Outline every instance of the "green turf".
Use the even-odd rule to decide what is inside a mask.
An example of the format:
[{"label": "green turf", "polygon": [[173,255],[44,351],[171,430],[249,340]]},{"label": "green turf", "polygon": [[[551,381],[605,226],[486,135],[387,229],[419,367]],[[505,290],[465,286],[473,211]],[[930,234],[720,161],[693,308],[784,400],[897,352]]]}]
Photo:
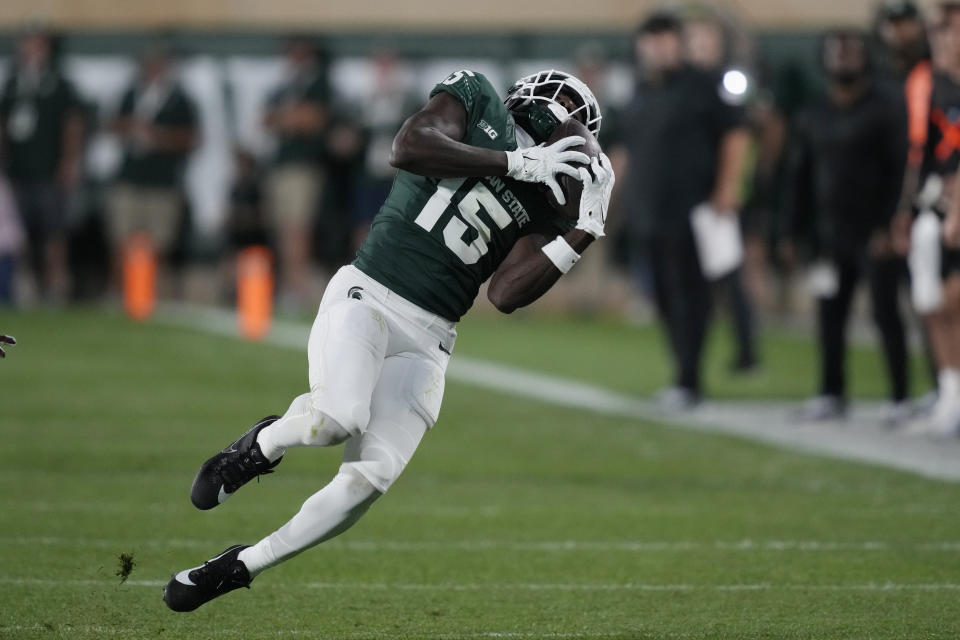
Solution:
[{"label": "green turf", "polygon": [[[92,312],[0,314],[0,326],[22,340],[0,368],[0,638],[566,638],[944,638],[960,637],[960,538],[959,487],[882,469],[777,450],[741,440],[562,410],[449,383],[441,419],[397,486],[348,534],[258,578],[252,590],[228,595],[191,615],[167,612],[154,583],[237,542],[251,542],[281,523],[337,468],[337,451],[292,451],[279,470],[212,513],[193,511],[186,494],[198,464],[259,416],[283,407],[306,383],[306,354],[152,325],[134,325],[112,315]],[[463,327],[462,351],[583,376],[620,388],[643,367],[620,353],[619,339],[637,333],[614,323],[561,322],[525,318],[504,325],[481,319]],[[115,576],[121,553],[132,553],[137,564],[126,585]],[[602,367],[570,336],[608,350]],[[877,371],[861,385],[881,385]],[[770,389],[787,394],[786,382]]]},{"label": "green turf", "polygon": [[[547,317],[534,310],[509,317],[484,313],[469,315],[461,325],[458,352],[552,372],[561,375],[583,379],[612,388],[636,394],[650,394],[671,382],[671,369],[661,330],[652,326],[637,326],[612,318]],[[763,364],[756,372],[745,376],[731,376],[728,367],[734,352],[730,327],[720,322],[711,333],[705,358],[705,387],[708,394],[723,398],[803,398],[817,391],[817,353],[808,336],[778,329],[765,329],[759,344]],[[848,374],[851,396],[883,398],[889,392],[882,359],[876,348],[853,345],[848,358]],[[920,394],[929,389],[929,376],[924,372],[922,358],[913,357],[911,367],[914,393]],[[505,331],[510,339],[502,339]]]}]

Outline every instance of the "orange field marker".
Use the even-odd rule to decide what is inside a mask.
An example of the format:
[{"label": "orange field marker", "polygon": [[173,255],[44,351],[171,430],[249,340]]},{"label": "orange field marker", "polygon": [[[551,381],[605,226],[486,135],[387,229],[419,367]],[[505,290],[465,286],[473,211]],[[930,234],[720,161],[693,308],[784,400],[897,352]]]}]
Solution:
[{"label": "orange field marker", "polygon": [[157,267],[156,256],[152,240],[147,234],[137,233],[129,238],[124,248],[123,255],[123,297],[124,307],[128,315],[135,320],[143,321],[150,317],[156,306],[156,289]]},{"label": "orange field marker", "polygon": [[269,332],[272,317],[274,281],[272,269],[272,253],[264,246],[251,246],[241,251],[237,259],[237,304],[239,328],[242,335],[249,340],[259,340]]}]

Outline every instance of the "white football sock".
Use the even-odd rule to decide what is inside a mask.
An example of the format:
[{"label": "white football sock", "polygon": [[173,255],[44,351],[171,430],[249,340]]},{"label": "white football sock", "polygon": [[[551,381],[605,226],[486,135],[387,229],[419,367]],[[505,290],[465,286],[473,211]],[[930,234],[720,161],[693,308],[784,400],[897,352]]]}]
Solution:
[{"label": "white football sock", "polygon": [[295,398],[285,414],[275,422],[259,432],[257,442],[264,456],[272,462],[280,458],[288,448],[299,446],[331,446],[341,443],[350,437],[349,433],[334,420],[325,414],[314,409],[311,402],[311,396],[308,392]]},{"label": "white football sock", "polygon": [[928,432],[946,434],[954,430],[958,412],[960,412],[960,371],[950,368],[944,368],[939,371],[938,378],[938,398],[928,419]]},{"label": "white football sock", "polygon": [[313,546],[336,536],[345,531],[355,523],[381,494],[369,482],[356,472],[348,471],[339,473],[328,485],[308,499],[294,517],[279,529],[254,545],[240,552],[239,558],[246,566],[252,578],[264,570],[280,563]]}]

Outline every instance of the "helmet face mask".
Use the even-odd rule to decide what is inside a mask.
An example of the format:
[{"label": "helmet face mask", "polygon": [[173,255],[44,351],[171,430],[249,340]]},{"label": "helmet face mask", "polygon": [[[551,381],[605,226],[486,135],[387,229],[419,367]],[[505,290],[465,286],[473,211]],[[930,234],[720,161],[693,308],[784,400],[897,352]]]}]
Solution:
[{"label": "helmet face mask", "polygon": [[[526,76],[517,81],[509,90],[504,103],[509,111],[523,115],[538,137],[546,139],[555,127],[570,117],[575,117],[585,124],[594,136],[599,133],[602,117],[598,103],[591,90],[581,81],[571,74],[561,71],[550,69]],[[561,95],[572,103],[573,108],[569,109],[560,101]]]}]

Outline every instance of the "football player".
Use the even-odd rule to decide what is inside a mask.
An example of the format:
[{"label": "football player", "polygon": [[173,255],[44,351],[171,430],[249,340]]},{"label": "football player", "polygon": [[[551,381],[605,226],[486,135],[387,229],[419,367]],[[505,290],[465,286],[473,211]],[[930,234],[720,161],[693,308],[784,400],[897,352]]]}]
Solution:
[{"label": "football player", "polygon": [[[204,564],[175,574],[164,589],[164,600],[173,611],[189,611],[226,592],[249,585],[259,573],[349,529],[397,479],[438,416],[444,389],[444,376],[456,339],[456,324],[472,304],[482,284],[490,278],[488,298],[505,314],[538,300],[575,263],[594,240],[601,237],[615,175],[605,154],[593,159],[572,148],[585,143],[584,137],[570,136],[548,143],[555,128],[574,117],[595,136],[601,125],[601,111],[591,91],[578,78],[552,69],[519,79],[502,100],[483,74],[461,69],[435,86],[426,105],[404,123],[393,143],[390,163],[400,171],[354,263],[339,270],[327,287],[308,341],[309,392],[295,398],[284,415],[264,418],[231,445],[202,464],[191,491],[192,502],[200,509],[213,509],[255,477],[272,472],[288,449],[300,446],[329,446],[345,443],[342,465],[333,480],[310,498],[290,521],[252,546],[234,545]],[[567,204],[558,179],[567,176],[583,182],[577,219],[562,215],[547,197],[551,192],[559,205]]]},{"label": "football player", "polygon": [[935,70],[927,82],[925,120],[918,146],[920,189],[907,195],[916,198],[915,216],[910,228],[895,227],[894,232],[900,235],[898,245],[909,248],[913,304],[925,323],[938,367],[937,401],[929,416],[925,416],[911,426],[911,432],[956,435],[960,429],[960,256],[954,232],[956,218],[950,215],[944,225],[944,217],[957,207],[958,189],[957,177],[960,166],[960,1],[939,3],[929,30]]}]

